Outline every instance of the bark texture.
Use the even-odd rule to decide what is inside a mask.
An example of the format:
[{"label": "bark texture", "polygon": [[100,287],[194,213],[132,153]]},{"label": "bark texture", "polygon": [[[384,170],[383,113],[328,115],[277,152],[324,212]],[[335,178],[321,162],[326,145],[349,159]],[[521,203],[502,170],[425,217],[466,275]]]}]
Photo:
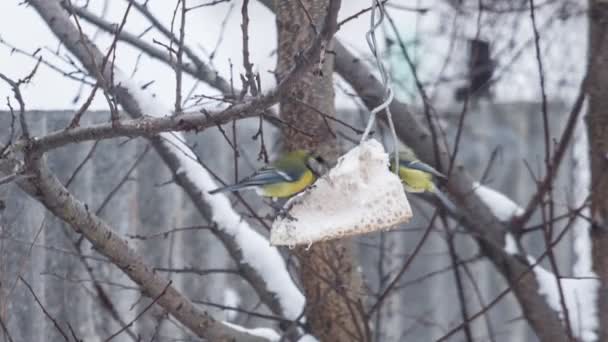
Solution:
[{"label": "bark texture", "polygon": [[608,211],[608,161],[608,99],[606,92],[608,85],[608,38],[606,34],[608,26],[608,2],[599,0],[591,0],[589,11],[589,67],[592,72],[589,73],[588,101],[588,133],[591,152],[591,211],[593,220],[592,233],[594,270],[601,280],[599,292],[599,316],[600,323],[599,340],[604,341],[608,339],[608,229],[607,225]]},{"label": "bark texture", "polygon": [[[285,128],[285,148],[289,150],[297,148],[317,149],[324,147],[322,153],[329,153],[328,150],[335,149],[336,141],[332,133],[334,125],[323,116],[335,116],[333,78],[334,59],[332,54],[325,53],[322,57],[323,66],[314,68],[315,72],[310,72],[303,76],[289,94],[280,100],[281,116],[289,125],[297,128]],[[280,82],[301,58],[303,52],[312,44],[317,32],[321,31],[329,2],[328,0],[308,0],[306,1],[277,1],[278,58],[277,67],[277,77]],[[320,61],[312,61],[315,65]],[[332,49],[328,46],[326,50]]]},{"label": "bark texture", "polygon": [[168,280],[157,274],[144,261],[142,257],[133,251],[125,240],[120,237],[111,227],[89,210],[88,206],[72,196],[69,192],[50,171],[43,161],[34,157],[26,161],[26,168],[36,177],[32,182],[35,188],[35,195],[48,210],[71,226],[75,231],[84,235],[93,245],[98,252],[108,258],[135,282],[140,285],[143,294],[153,299],[179,321],[201,337],[216,341],[265,341],[264,338],[253,336],[230,327],[216,320],[206,312],[200,310],[187,298],[182,295]]},{"label": "bark texture", "polygon": [[[361,280],[354,263],[352,240],[345,239],[340,241],[314,244],[309,250],[301,249],[296,250],[300,263],[300,276],[307,300],[307,316],[314,335],[324,341],[341,341],[368,340],[360,304],[360,294]],[[288,124],[284,130],[284,147],[288,150],[302,148],[314,151],[322,155],[328,160],[334,160],[337,156],[337,141],[332,132],[332,123],[326,116],[335,117],[333,78],[334,59],[332,53],[324,53],[321,58],[321,63],[310,72],[303,76],[288,96],[284,96],[280,102],[280,115]],[[330,0],[304,0],[302,1],[276,1],[278,37],[278,54],[277,75],[279,82],[298,63],[302,52],[306,50],[314,40],[318,32],[321,32]]]}]

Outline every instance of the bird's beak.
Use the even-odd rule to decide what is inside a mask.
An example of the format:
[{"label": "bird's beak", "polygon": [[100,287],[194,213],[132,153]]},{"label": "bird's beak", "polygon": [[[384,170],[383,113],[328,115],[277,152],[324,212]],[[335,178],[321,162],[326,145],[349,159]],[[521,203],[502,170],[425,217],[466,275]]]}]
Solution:
[{"label": "bird's beak", "polygon": [[327,164],[326,164],[324,159],[320,157],[312,157],[314,158],[309,158],[306,163],[307,168],[310,169],[317,178],[324,174],[328,169]]}]

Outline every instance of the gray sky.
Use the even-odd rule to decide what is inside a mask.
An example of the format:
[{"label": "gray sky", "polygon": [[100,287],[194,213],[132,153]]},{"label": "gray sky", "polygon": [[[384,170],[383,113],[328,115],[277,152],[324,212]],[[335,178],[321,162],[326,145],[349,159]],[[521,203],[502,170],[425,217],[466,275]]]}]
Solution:
[{"label": "gray sky", "polygon": [[[434,83],[447,55],[452,56],[446,70],[448,75],[457,73],[462,64],[466,49],[462,43],[450,46],[452,35],[460,39],[474,37],[476,33],[476,17],[457,17],[459,28],[456,32],[451,31],[454,26],[452,11],[440,0],[394,1],[394,3],[415,7],[429,7],[433,10],[422,16],[405,11],[391,10],[393,17],[406,40],[411,40],[417,35],[420,44],[415,52],[421,65],[421,78],[430,84]],[[484,24],[480,36],[493,39],[493,52],[502,51],[512,43],[516,51],[520,43],[524,51],[515,62],[511,62],[510,53],[503,53],[499,62],[511,66],[495,87],[498,101],[505,101],[538,99],[538,77],[533,46],[528,42],[532,36],[529,19],[515,26],[516,18],[505,15],[495,24]],[[224,35],[212,63],[222,76],[229,78],[229,60],[235,67],[235,75],[242,70],[240,1],[234,1],[196,10],[187,17],[187,44],[199,52],[208,62],[209,54],[217,44],[222,22],[233,5],[234,7],[226,22]],[[545,67],[549,72],[548,81],[549,96],[568,99],[579,82],[585,57],[586,27],[585,20],[554,23],[542,32]],[[40,47],[54,51],[58,49],[58,41],[32,8],[19,4],[19,0],[0,0],[0,38],[31,53]],[[88,95],[86,89],[77,105],[72,102],[80,86],[77,82],[65,78],[46,67],[41,67],[32,83],[22,90],[29,109],[66,109],[78,107]],[[268,89],[274,85],[274,77],[269,71],[275,68],[276,31],[273,15],[255,1],[250,1],[250,41],[251,59],[261,76],[263,89]],[[174,103],[175,76],[173,70],[158,62],[143,59],[133,79],[140,84],[155,81],[149,88],[167,104]],[[369,54],[364,35],[369,25],[369,15],[363,15],[344,26],[337,35],[349,46],[358,52]],[[33,59],[11,52],[9,48],[0,45],[0,70],[14,79],[27,75],[35,63]],[[121,43],[117,53],[117,63],[123,71],[131,74],[138,55],[136,50]],[[149,5],[164,23],[169,26],[176,1],[152,0]],[[133,8],[125,30],[138,34],[148,27],[146,20]],[[370,5],[371,0],[344,0],[340,15],[344,18]],[[126,7],[126,1],[112,0],[105,17],[114,22],[120,22]],[[439,105],[448,104],[454,85],[438,89],[436,101]],[[537,13],[541,24],[554,15],[555,10],[547,6],[547,10]],[[112,42],[110,36],[101,33],[95,41],[104,49]],[[91,109],[108,109],[103,96],[97,96]],[[0,83],[0,93],[3,107],[10,90],[4,83]],[[351,107],[353,101],[338,95],[336,102],[339,107]],[[154,39],[165,41],[157,32],[151,31],[143,37],[150,43]],[[194,92],[211,95],[216,92],[204,85],[199,85]],[[92,0],[93,10],[101,14],[104,1]],[[188,92],[195,83],[187,75],[184,79],[184,92]],[[392,65],[394,74],[406,72],[405,64]],[[63,64],[44,49],[41,55]],[[92,35],[96,31],[92,26],[84,25],[86,33]],[[208,1],[190,0],[191,5]],[[563,82],[572,84],[564,88]]]}]

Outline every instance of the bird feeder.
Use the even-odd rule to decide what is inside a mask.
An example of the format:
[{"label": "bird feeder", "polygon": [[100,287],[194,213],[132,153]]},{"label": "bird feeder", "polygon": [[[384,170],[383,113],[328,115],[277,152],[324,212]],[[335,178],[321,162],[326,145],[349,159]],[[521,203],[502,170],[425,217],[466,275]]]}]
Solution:
[{"label": "bird feeder", "polygon": [[271,244],[293,246],[301,244],[309,245],[315,242],[335,239],[389,229],[397,224],[408,222],[413,215],[400,180],[389,168],[389,156],[378,141],[371,139],[360,144],[338,159],[336,166],[325,175],[317,180],[310,188],[289,200],[284,207],[284,213],[278,216],[273,223],[270,238]]}]

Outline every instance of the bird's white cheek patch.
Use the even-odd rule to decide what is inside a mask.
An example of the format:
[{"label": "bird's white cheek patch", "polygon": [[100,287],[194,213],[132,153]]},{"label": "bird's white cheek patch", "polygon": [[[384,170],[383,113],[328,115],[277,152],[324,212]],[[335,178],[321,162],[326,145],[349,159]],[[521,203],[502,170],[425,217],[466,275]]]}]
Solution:
[{"label": "bird's white cheek patch", "polygon": [[413,214],[399,178],[389,170],[389,157],[385,152],[381,144],[374,139],[370,139],[351,150],[339,159],[335,167],[317,181],[307,190],[289,200],[284,207],[286,214],[280,216],[273,222],[270,239],[271,244],[294,246],[300,244],[311,244],[318,241],[329,240],[376,231],[386,230],[400,223],[408,222]]}]

